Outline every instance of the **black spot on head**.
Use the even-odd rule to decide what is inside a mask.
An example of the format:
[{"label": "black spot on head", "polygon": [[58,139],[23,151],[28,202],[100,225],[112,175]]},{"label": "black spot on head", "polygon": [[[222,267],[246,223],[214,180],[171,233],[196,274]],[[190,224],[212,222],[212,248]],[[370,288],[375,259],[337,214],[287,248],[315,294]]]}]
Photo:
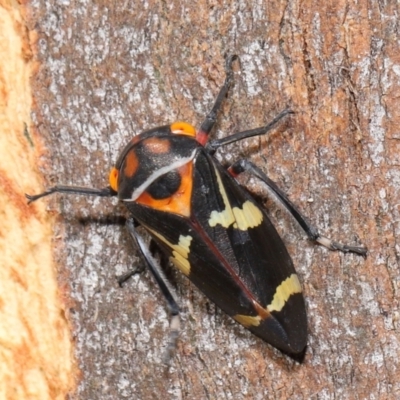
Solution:
[{"label": "black spot on head", "polygon": [[147,192],[151,195],[151,197],[157,200],[165,199],[173,195],[177,191],[181,184],[181,175],[175,169],[161,176],[157,179],[147,188]]}]

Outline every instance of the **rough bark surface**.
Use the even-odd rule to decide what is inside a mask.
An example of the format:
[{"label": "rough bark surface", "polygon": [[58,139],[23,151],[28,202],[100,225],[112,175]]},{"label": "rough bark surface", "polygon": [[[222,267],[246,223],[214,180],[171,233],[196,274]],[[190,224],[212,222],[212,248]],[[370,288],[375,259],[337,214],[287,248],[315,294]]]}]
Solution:
[{"label": "rough bark surface", "polygon": [[168,369],[161,362],[168,336],[168,317],[162,296],[147,273],[133,278],[121,289],[114,278],[140,261],[121,222],[127,212],[113,200],[56,195],[48,201],[49,209],[64,216],[57,229],[64,233],[65,249],[59,253],[60,284],[70,292],[69,317],[73,324],[77,359],[83,375],[74,397],[82,399],[367,399],[391,399],[400,397],[399,271],[400,197],[400,106],[399,2],[395,1],[243,1],[209,1],[61,2],[39,0],[32,2],[29,28],[37,32],[37,55],[41,68],[33,79],[35,128],[47,146],[44,186],[60,183],[100,187],[107,185],[107,175],[121,148],[132,136],[148,128],[183,119],[199,126],[224,79],[224,54],[237,53],[241,64],[236,66],[235,82],[218,122],[216,136],[263,125],[288,105],[297,112],[272,134],[224,148],[218,156],[227,163],[247,156],[271,176],[323,233],[341,241],[367,245],[369,258],[334,253],[308,242],[298,226],[268,198],[262,186],[253,179],[243,180],[266,204],[289,249],[303,285],[309,320],[309,344],[304,364],[296,364],[230,320],[203,297],[183,276],[173,273],[171,277],[182,306],[182,328],[177,353]]}]

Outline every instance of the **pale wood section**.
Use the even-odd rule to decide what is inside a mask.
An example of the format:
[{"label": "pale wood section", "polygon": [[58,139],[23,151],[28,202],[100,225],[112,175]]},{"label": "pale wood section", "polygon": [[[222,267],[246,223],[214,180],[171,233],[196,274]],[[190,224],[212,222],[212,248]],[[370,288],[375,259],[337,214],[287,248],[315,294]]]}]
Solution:
[{"label": "pale wood section", "polygon": [[30,79],[34,69],[30,43],[35,37],[29,35],[23,16],[24,11],[18,3],[0,1],[0,195],[0,255],[1,260],[0,275],[0,400],[30,400],[63,399],[74,388],[73,373],[73,358],[70,331],[65,317],[57,283],[53,258],[53,231],[54,219],[47,211],[44,203],[28,207],[24,192],[33,192],[41,190],[41,179],[37,167],[38,161],[43,152],[39,139],[32,132],[31,119],[32,95]]}]

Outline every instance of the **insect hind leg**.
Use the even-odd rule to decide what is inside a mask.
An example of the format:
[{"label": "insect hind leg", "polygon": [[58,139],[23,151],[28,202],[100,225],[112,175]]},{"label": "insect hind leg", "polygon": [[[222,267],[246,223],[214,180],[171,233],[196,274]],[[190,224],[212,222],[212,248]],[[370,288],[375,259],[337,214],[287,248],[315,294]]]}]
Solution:
[{"label": "insect hind leg", "polygon": [[228,170],[231,175],[235,177],[241,173],[246,171],[255,176],[267,185],[270,190],[275,194],[283,205],[296,220],[307,235],[309,239],[318,243],[326,247],[331,250],[337,250],[346,253],[350,252],[365,256],[367,255],[367,248],[360,246],[352,246],[340,243],[323,236],[319,233],[317,228],[312,225],[307,219],[289,199],[285,193],[258,167],[246,159],[241,159],[234,163]]}]

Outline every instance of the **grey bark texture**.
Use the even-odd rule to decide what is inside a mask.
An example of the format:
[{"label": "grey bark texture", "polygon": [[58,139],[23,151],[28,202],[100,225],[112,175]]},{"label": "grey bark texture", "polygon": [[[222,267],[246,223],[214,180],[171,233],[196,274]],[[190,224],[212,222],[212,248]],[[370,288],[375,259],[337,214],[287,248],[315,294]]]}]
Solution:
[{"label": "grey bark texture", "polygon": [[121,290],[115,277],[140,262],[122,222],[127,213],[115,200],[55,195],[49,201],[49,210],[62,216],[55,230],[60,284],[65,290],[81,376],[74,399],[400,399],[399,269],[400,199],[400,92],[399,3],[395,1],[243,1],[100,1],[62,2],[37,0],[31,3],[30,27],[38,32],[37,53],[40,68],[34,80],[36,134],[44,138],[48,151],[43,161],[44,186],[58,183],[102,187],[108,184],[108,173],[125,143],[144,130],[181,119],[198,126],[209,109],[224,78],[224,54],[239,54],[240,64],[235,64],[235,81],[216,126],[215,137],[263,125],[288,105],[297,112],[271,134],[225,147],[217,156],[226,164],[246,156],[268,173],[324,234],[347,243],[364,244],[369,248],[368,258],[331,252],[308,241],[298,226],[270,198],[260,183],[247,177],[241,180],[265,203],[292,256],[304,289],[309,323],[309,343],[304,365],[299,365],[255,337],[218,310],[181,275],[172,271],[169,275],[180,300],[182,328],[175,357],[168,368],[161,363],[168,337],[169,317],[162,297],[148,273],[133,277]]}]

